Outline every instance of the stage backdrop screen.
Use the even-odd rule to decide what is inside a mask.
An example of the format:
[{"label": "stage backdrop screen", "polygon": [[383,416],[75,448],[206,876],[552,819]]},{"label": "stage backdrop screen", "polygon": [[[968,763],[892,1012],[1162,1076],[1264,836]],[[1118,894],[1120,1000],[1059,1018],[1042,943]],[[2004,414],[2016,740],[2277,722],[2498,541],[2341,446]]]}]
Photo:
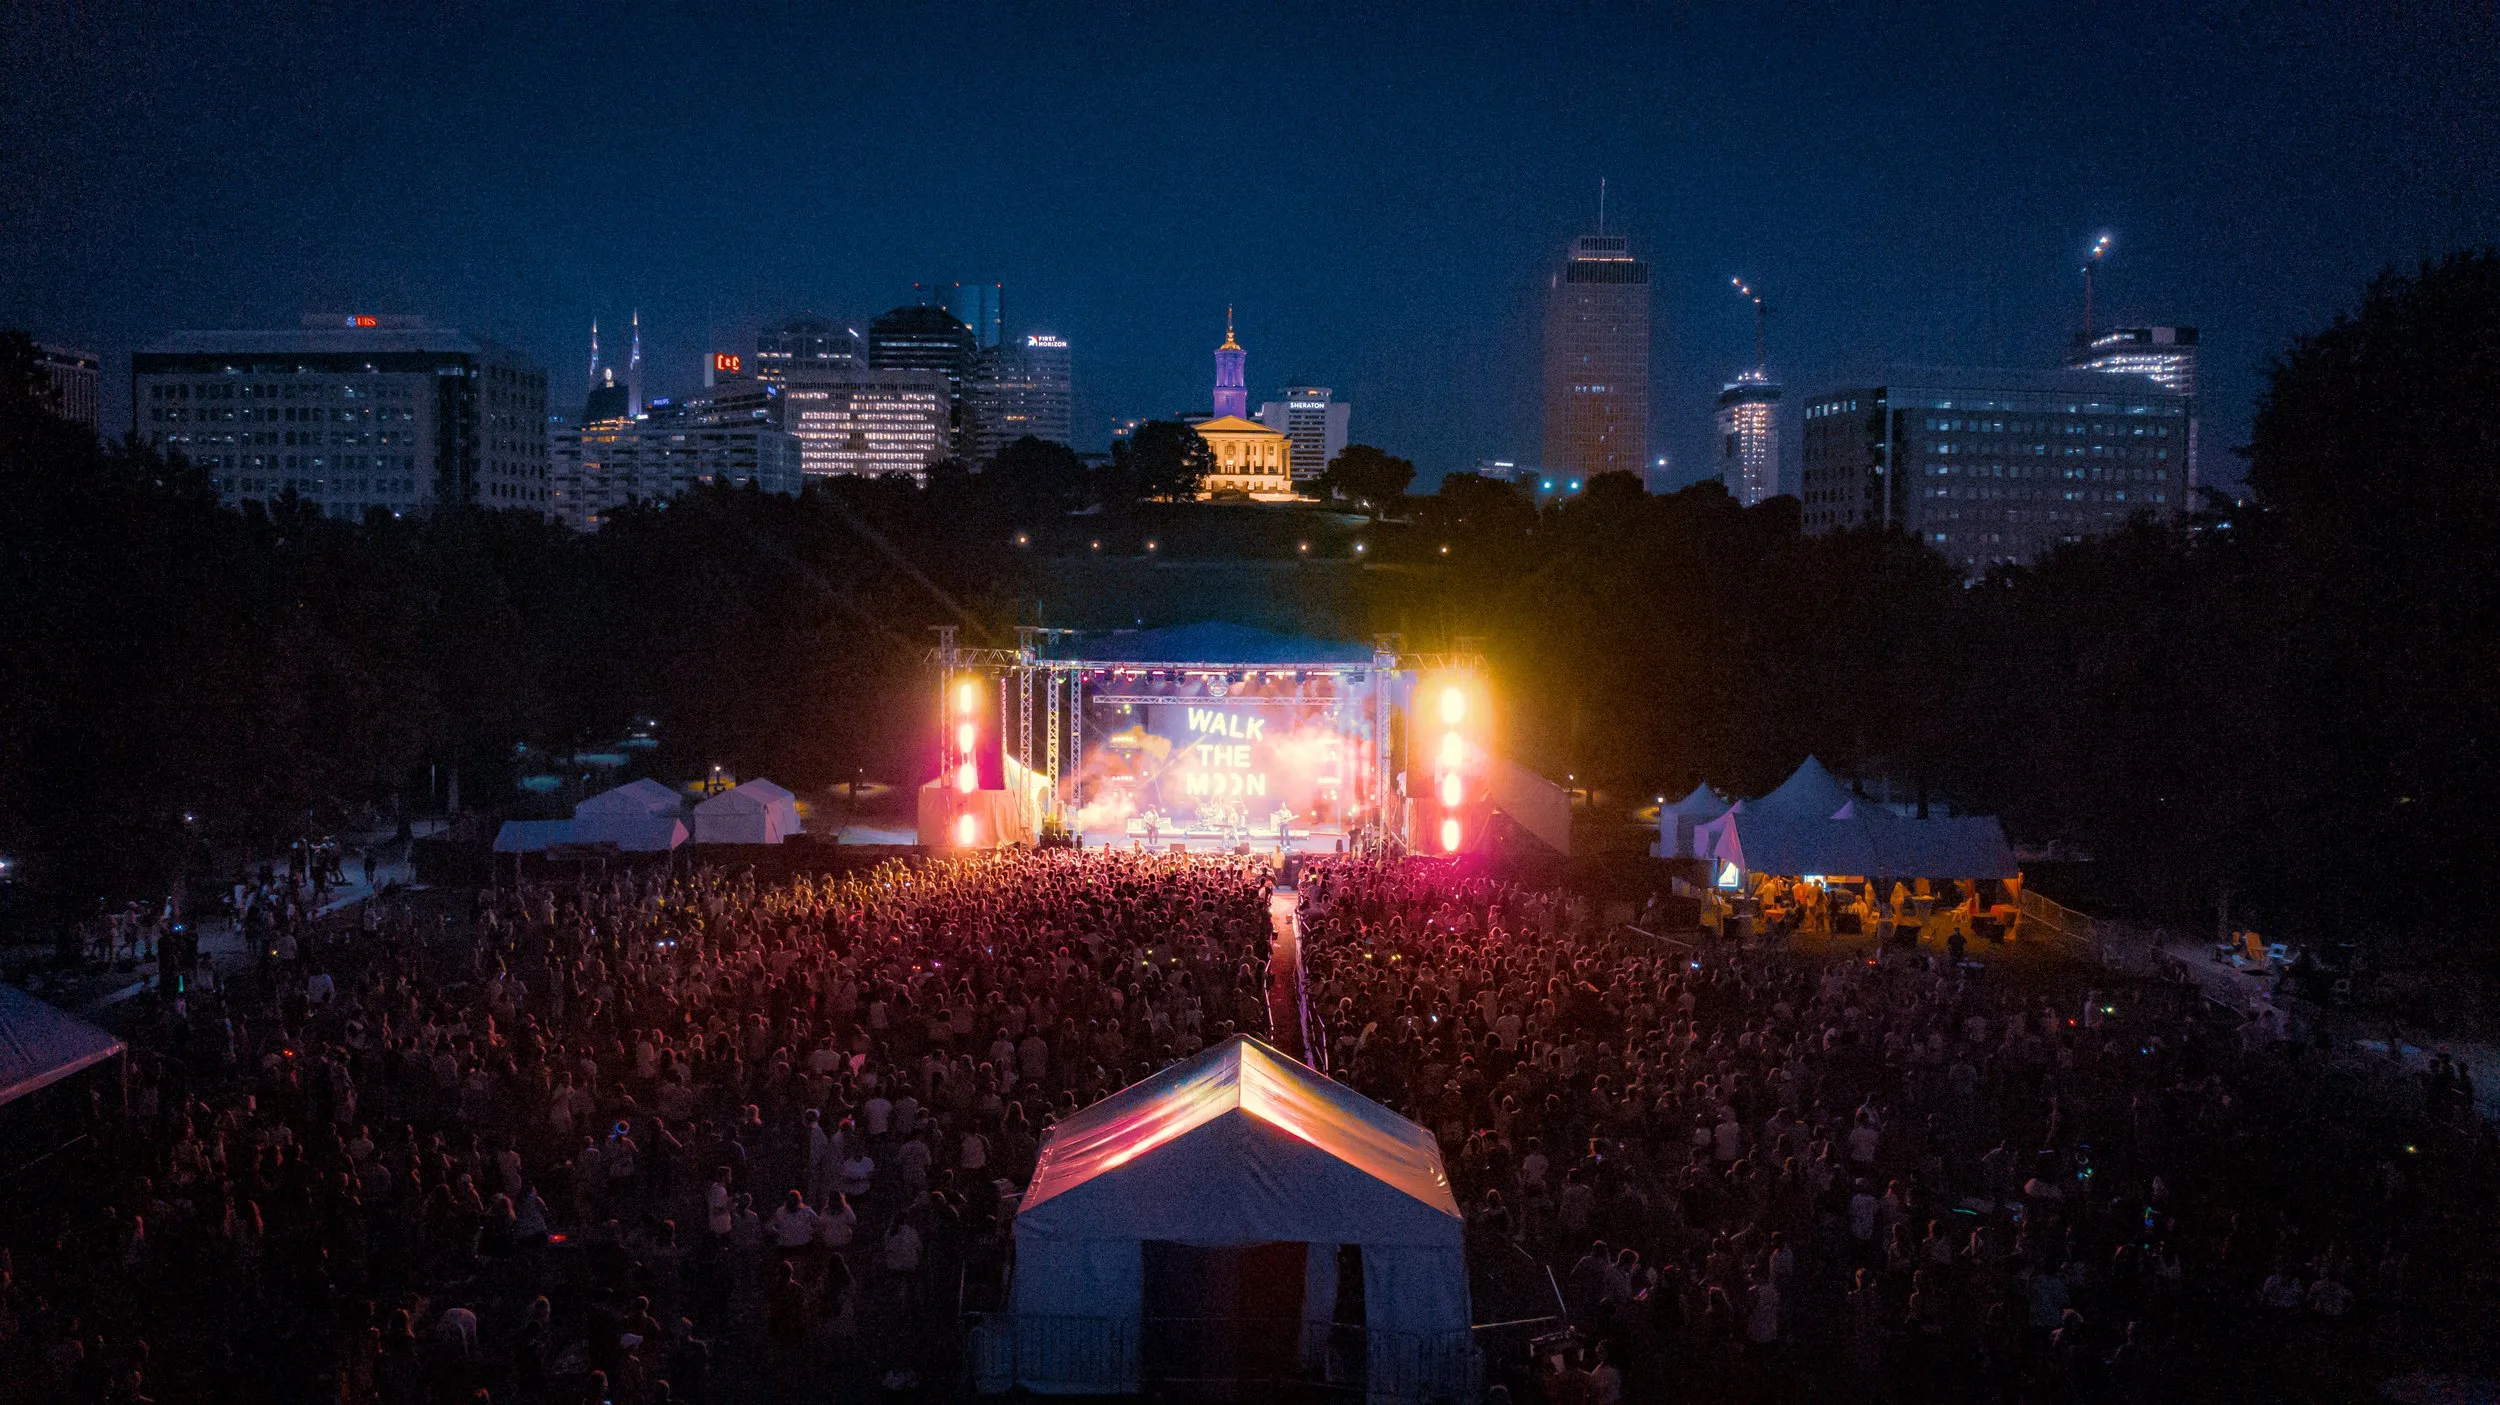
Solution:
[{"label": "stage backdrop screen", "polygon": [[1346,767],[1345,745],[1332,703],[1316,700],[1204,698],[1145,701],[1088,701],[1080,821],[1085,830],[1133,833],[1148,825],[1160,835],[1213,831],[1272,837],[1285,825],[1297,833],[1343,829]]}]

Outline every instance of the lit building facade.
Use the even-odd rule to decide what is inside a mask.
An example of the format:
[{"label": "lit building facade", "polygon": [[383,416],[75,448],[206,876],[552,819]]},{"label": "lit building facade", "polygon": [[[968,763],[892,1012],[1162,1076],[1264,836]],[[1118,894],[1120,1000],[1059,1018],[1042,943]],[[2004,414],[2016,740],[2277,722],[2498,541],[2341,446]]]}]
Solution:
[{"label": "lit building facade", "polygon": [[2191,500],[2201,482],[2197,404],[2199,333],[2196,327],[2159,326],[2120,328],[2103,334],[2080,337],[2070,366],[2077,370],[2148,377],[2165,389],[2188,398],[2187,481]]},{"label": "lit building facade", "polygon": [[1218,416],[1192,426],[1210,447],[1216,464],[1202,484],[1202,497],[1222,492],[1238,492],[1273,500],[1294,497],[1291,440],[1286,434],[1240,416]]},{"label": "lit building facade", "polygon": [[769,384],[785,384],[795,375],[826,374],[856,371],[864,366],[864,344],[857,330],[823,318],[803,314],[791,317],[759,334],[753,365],[739,368],[744,373]]},{"label": "lit building facade", "polygon": [[1333,400],[1330,387],[1291,387],[1284,389],[1282,400],[1263,402],[1258,417],[1261,423],[1287,434],[1291,442],[1291,478],[1299,485],[1316,480],[1346,447],[1350,426],[1350,404]]},{"label": "lit building facade", "polygon": [[1720,479],[1728,492],[1741,506],[1752,507],[1779,493],[1779,459],[1778,408],[1783,390],[1764,370],[1744,371],[1719,394],[1714,420],[1719,448]]},{"label": "lit building facade", "polygon": [[1545,323],[1543,370],[1543,464],[1585,478],[1613,470],[1643,476],[1648,456],[1650,356],[1650,290],[1648,265],[1632,256],[1624,236],[1592,235],[1575,239],[1566,262],[1552,277]]},{"label": "lit building facade", "polygon": [[769,423],[730,417],[714,423],[700,403],[683,411],[655,404],[653,416],[558,428],[553,435],[553,517],[579,531],[597,530],[608,514],[629,503],[666,501],[700,484],[724,482],[742,487],[752,483],[764,492],[796,494],[803,484],[801,440]]},{"label": "lit building facade", "polygon": [[463,505],[553,513],[546,372],[521,353],[448,329],[429,328],[422,319],[353,315],[305,318],[299,331],[180,331],[134,354],[132,364],[134,431],[206,469],[224,502],[273,501],[290,492],[328,515],[353,520],[376,508],[397,514]]},{"label": "lit building facade", "polygon": [[987,463],[1007,445],[1027,436],[1062,444],[1069,444],[1072,431],[1072,375],[1070,346],[1065,338],[1049,332],[1029,332],[984,355],[968,409],[972,440],[971,451],[976,461]]},{"label": "lit building facade", "polygon": [[1922,368],[1897,371],[1886,383],[1814,395],[1803,407],[1802,525],[1809,534],[1869,526],[1907,530],[1973,578],[1994,565],[2032,563],[2056,546],[2112,531],[2140,514],[2172,522],[2187,501],[2188,399],[2143,378],[2084,372]]},{"label": "lit building facade", "polygon": [[973,329],[943,306],[916,305],[896,308],[871,321],[868,337],[868,365],[875,371],[922,371],[940,374],[946,383],[950,452],[970,456],[978,424],[970,405],[971,393],[982,368],[983,352]]},{"label": "lit building facade", "polygon": [[98,354],[39,343],[36,347],[37,369],[48,381],[54,413],[63,419],[98,431],[101,427],[101,363]]},{"label": "lit building facade", "polygon": [[944,374],[931,370],[870,370],[795,376],[781,389],[782,425],[801,441],[803,470],[809,476],[907,474],[917,477],[952,453],[950,418],[952,388]]}]

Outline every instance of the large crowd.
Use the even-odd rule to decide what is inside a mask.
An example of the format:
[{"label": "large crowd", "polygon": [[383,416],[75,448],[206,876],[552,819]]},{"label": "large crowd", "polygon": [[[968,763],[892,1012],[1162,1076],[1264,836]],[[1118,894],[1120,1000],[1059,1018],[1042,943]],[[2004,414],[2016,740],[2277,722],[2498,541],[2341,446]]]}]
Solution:
[{"label": "large crowd", "polygon": [[[329,918],[304,901],[245,903],[247,958],[156,1006],[119,1082],[84,1085],[84,1141],[28,1173],[0,1262],[0,1401],[594,1402],[609,1405],[907,1397],[952,1385],[964,1313],[1002,1304],[1014,1203],[1051,1121],[1231,1034],[1271,1028],[1270,864],[1262,859],[1058,851],[919,861],[776,881],[683,866],[487,888],[454,913],[379,898]],[[1298,875],[1312,1059],[1437,1134],[1468,1221],[1478,1315],[1495,1396],[1602,1404],[1686,1392],[1989,1401],[2173,1398],[2184,1380],[2260,1398],[2329,1398],[2437,1334],[2425,1307],[2489,1262],[2489,1151],[2459,1075],[2359,1083],[2276,1026],[2241,1023],[2178,990],[2008,981],[2000,964],[1849,943],[1687,944],[1598,918],[1586,901],[1445,862],[1318,859]]]},{"label": "large crowd", "polygon": [[963,1310],[997,1305],[1009,1216],[1047,1122],[1238,1029],[1264,1032],[1269,868],[1259,861],[1059,853],[931,861],[767,885],[715,871],[664,870],[487,889],[455,919],[378,901],[327,919],[307,900],[246,902],[248,961],[161,1004],[161,1020],[135,1036],[125,1087],[88,1086],[87,1141],[36,1172],[62,1190],[59,1213],[15,1220],[0,1281],[0,1400],[122,1404],[144,1399],[373,1402],[568,1401],[617,1405],[904,1395],[951,1375]]},{"label": "large crowd", "polygon": [[2009,979],[2011,963],[1850,941],[1691,945],[1593,919],[1587,904],[1434,865],[1334,862],[1305,877],[1303,960],[1335,1074],[1437,1132],[1470,1223],[1479,1320],[1551,1313],[1576,1329],[1531,1363],[1490,1352],[1491,1379],[1512,1399],[1604,1402],[1710,1395],[1976,1401],[2355,1398],[2401,1365],[2490,1369],[2490,1332],[2454,1326],[2489,1308],[2494,1160],[2464,1072],[2439,1057],[2423,1071],[2350,1064],[2280,1021],[2217,1007],[2191,987],[2118,981],[2089,969]]}]

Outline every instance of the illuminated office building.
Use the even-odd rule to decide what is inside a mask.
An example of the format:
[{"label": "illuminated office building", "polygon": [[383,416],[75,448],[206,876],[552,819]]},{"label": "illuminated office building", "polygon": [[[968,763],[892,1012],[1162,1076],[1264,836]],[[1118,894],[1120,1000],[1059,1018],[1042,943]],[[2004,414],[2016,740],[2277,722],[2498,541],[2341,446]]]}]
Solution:
[{"label": "illuminated office building", "polygon": [[[553,434],[552,516],[578,531],[596,530],[609,514],[628,503],[665,501],[699,485],[722,482],[773,493],[797,494],[803,482],[801,441],[759,413],[698,401],[682,407],[655,401],[646,419],[623,418],[557,429]],[[759,393],[778,397],[778,388],[760,387]]]},{"label": "illuminated office building", "polygon": [[1632,256],[1625,236],[1599,234],[1576,238],[1566,261],[1552,276],[1545,322],[1543,371],[1544,465],[1584,478],[1615,470],[1642,476],[1648,461],[1650,288],[1648,265]]},{"label": "illuminated office building", "polygon": [[1803,407],[1802,526],[1810,534],[1864,527],[1906,530],[1974,578],[1995,565],[2032,563],[2058,545],[2114,531],[2139,514],[2172,522],[2186,504],[2189,399],[2144,377],[2073,371],[1904,368],[1880,384],[1816,394]]},{"label": "illuminated office building", "polygon": [[799,314],[760,333],[753,363],[740,368],[741,373],[770,384],[786,384],[794,374],[849,372],[864,367],[864,345],[857,330],[827,319]]},{"label": "illuminated office building", "polygon": [[907,474],[917,477],[952,453],[950,418],[953,394],[946,376],[934,370],[868,370],[795,376],[781,389],[783,426],[801,441],[803,471],[809,476]]},{"label": "illuminated office building", "polygon": [[2146,376],[2169,391],[2188,398],[2187,484],[2191,498],[2201,482],[2197,406],[2198,328],[2157,326],[2120,328],[2101,334],[2080,336],[2070,365],[2073,369],[2113,374]]},{"label": "illuminated office building", "polygon": [[53,412],[64,420],[83,425],[92,430],[100,430],[100,358],[94,353],[38,343],[36,347],[37,370],[45,378]]},{"label": "illuminated office building", "polygon": [[1310,386],[1285,388],[1282,399],[1261,404],[1258,421],[1287,435],[1291,443],[1291,476],[1296,485],[1316,480],[1347,446],[1350,422],[1350,404],[1334,401],[1330,388]]},{"label": "illuminated office building", "polygon": [[1719,448],[1720,480],[1740,506],[1752,507],[1779,493],[1779,442],[1777,415],[1782,389],[1765,370],[1758,367],[1741,373],[1720,392],[1714,418]]},{"label": "illuminated office building", "polygon": [[423,318],[358,315],[308,316],[298,331],[179,331],[134,354],[132,364],[134,431],[206,469],[223,502],[272,501],[290,492],[327,515],[353,520],[376,508],[399,514],[465,504],[552,514],[546,372],[521,353],[450,329],[429,328]]},{"label": "illuminated office building", "polygon": [[1072,403],[1071,353],[1067,339],[1049,332],[1029,332],[983,354],[966,414],[971,423],[971,453],[976,462],[986,463],[1007,445],[1027,436],[1062,444],[1070,443]]}]

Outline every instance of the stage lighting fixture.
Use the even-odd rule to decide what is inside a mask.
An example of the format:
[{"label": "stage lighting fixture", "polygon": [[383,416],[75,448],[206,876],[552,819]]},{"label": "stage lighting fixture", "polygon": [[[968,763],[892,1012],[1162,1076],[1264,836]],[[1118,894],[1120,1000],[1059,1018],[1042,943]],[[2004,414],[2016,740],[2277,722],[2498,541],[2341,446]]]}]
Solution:
[{"label": "stage lighting fixture", "polygon": [[1464,720],[1467,709],[1467,700],[1462,688],[1451,686],[1444,689],[1440,697],[1439,708],[1441,720],[1446,725],[1455,726]]},{"label": "stage lighting fixture", "polygon": [[956,690],[956,707],[959,712],[969,713],[975,708],[978,696],[976,686],[970,678],[959,681]]},{"label": "stage lighting fixture", "polygon": [[972,760],[967,759],[959,766],[956,777],[956,787],[960,793],[970,793],[978,788],[978,768]]},{"label": "stage lighting fixture", "polygon": [[968,753],[974,749],[977,743],[977,727],[973,722],[965,721],[958,724],[956,732],[958,749]]},{"label": "stage lighting fixture", "polygon": [[1464,802],[1464,789],[1462,779],[1454,772],[1443,774],[1440,787],[1442,805],[1454,809]]},{"label": "stage lighting fixture", "polygon": [[1453,769],[1461,765],[1465,758],[1465,741],[1458,732],[1448,732],[1443,734],[1438,751],[1438,763],[1441,768]]},{"label": "stage lighting fixture", "polygon": [[956,835],[958,844],[965,847],[970,847],[977,841],[978,829],[976,817],[970,814],[964,814],[957,820]]},{"label": "stage lighting fixture", "polygon": [[1443,819],[1440,829],[1440,839],[1442,848],[1445,853],[1455,853],[1461,845],[1462,831],[1459,820],[1453,817]]}]

